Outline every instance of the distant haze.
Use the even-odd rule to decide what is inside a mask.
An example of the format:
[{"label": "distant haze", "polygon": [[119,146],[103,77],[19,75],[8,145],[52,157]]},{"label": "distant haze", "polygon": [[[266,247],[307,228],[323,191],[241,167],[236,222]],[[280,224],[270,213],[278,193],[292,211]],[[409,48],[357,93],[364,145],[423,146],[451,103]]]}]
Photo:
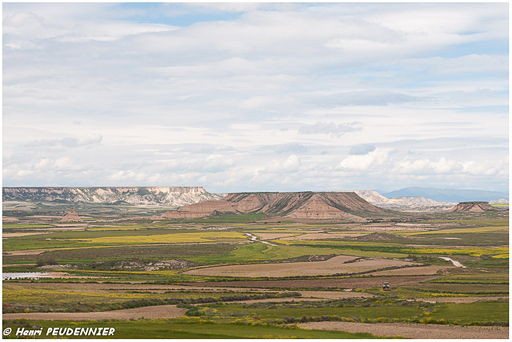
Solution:
[{"label": "distant haze", "polygon": [[501,199],[509,199],[509,195],[508,192],[496,192],[476,190],[445,189],[426,188],[410,187],[386,193],[382,193],[380,194],[388,198],[410,196],[419,196],[442,202],[453,202],[476,201],[495,201]]},{"label": "distant haze", "polygon": [[411,3],[42,3],[3,2],[3,186],[201,186],[213,193],[252,191],[331,191],[377,189],[388,192],[407,187],[470,189],[507,192],[509,185],[509,6],[508,2]]}]

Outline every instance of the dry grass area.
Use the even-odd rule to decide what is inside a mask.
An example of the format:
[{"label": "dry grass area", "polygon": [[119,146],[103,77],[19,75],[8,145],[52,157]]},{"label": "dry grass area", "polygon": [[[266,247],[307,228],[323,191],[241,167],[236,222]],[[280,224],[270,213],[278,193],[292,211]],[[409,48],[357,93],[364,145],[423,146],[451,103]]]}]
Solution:
[{"label": "dry grass area", "polygon": [[48,232],[28,232],[26,233],[2,233],[2,238],[8,238],[25,236],[34,235],[44,234],[48,234]]},{"label": "dry grass area", "polygon": [[45,252],[53,251],[56,249],[47,249],[45,250],[23,250],[7,251],[3,251],[2,254],[6,256],[12,256],[31,255],[36,255],[41,254]]},{"label": "dry grass area", "polygon": [[373,232],[377,231],[428,231],[437,227],[431,226],[427,227],[422,225],[414,224],[388,223],[373,223],[368,225],[358,227],[357,229],[363,231],[369,231]]},{"label": "dry grass area", "polygon": [[364,272],[376,269],[388,267],[399,267],[419,265],[417,263],[391,259],[377,258],[371,258],[343,265],[342,272],[351,273]]},{"label": "dry grass area", "polygon": [[258,236],[261,240],[268,240],[279,239],[285,237],[290,237],[295,235],[297,234],[291,233],[255,233],[254,235]]},{"label": "dry grass area", "polygon": [[392,286],[411,286],[418,285],[423,282],[434,279],[439,278],[438,274],[431,276],[414,276],[392,277],[374,277],[323,279],[290,280],[240,281],[210,282],[205,282],[200,284],[196,283],[184,283],[191,286],[212,287],[228,287],[233,286],[249,288],[265,288],[263,287],[293,288],[336,287],[342,289],[347,289],[360,288],[364,289],[371,288],[376,286],[381,287],[386,281]]},{"label": "dry grass area", "polygon": [[[241,288],[219,287],[214,286],[210,287],[204,287],[173,285],[149,284],[114,284],[92,283],[23,283],[24,288],[32,290],[41,289],[49,289],[82,292],[88,292],[105,293],[116,289],[118,292],[141,291],[156,293],[164,293],[170,290],[178,291],[183,290],[203,291],[204,295],[210,292],[228,291],[237,292],[257,291],[260,292],[275,292],[275,290],[260,288]],[[321,300],[328,299],[338,299],[359,297],[373,297],[373,295],[359,292],[335,291],[297,291],[302,294],[302,298],[275,298],[256,300],[253,302],[268,301],[273,301],[308,300],[317,299]]]},{"label": "dry grass area", "polygon": [[352,273],[363,272],[391,266],[405,266],[416,265],[415,263],[398,260],[378,258],[373,258],[351,263],[345,263],[357,258],[350,256],[337,256],[326,261],[270,264],[239,265],[201,268],[185,272],[185,274],[215,276],[261,277],[309,276],[326,275],[341,273]]},{"label": "dry grass area", "polygon": [[305,301],[313,301],[336,300],[350,298],[367,298],[374,297],[374,295],[365,293],[356,292],[334,291],[296,291],[301,293],[302,297],[300,298],[279,298],[259,299],[255,300],[239,301],[239,303],[252,304],[250,303],[273,302],[288,302],[292,301],[296,302]]},{"label": "dry grass area", "polygon": [[301,300],[311,300],[311,298],[316,299],[323,299],[334,300],[350,298],[365,298],[374,297],[373,294],[358,292],[344,291],[299,291],[302,296]]},{"label": "dry grass area", "polygon": [[442,271],[450,269],[454,269],[456,267],[448,266],[426,266],[422,267],[414,267],[391,270],[379,271],[370,274],[377,276],[381,276],[408,275],[435,275],[438,271]]},{"label": "dry grass area", "polygon": [[9,217],[3,216],[2,218],[2,222],[18,222],[19,220],[18,218],[14,217]]},{"label": "dry grass area", "polygon": [[492,296],[480,297],[476,297],[470,296],[472,297],[445,297],[415,298],[416,301],[420,301],[432,303],[450,303],[463,304],[472,303],[480,301],[484,301],[503,300],[508,300],[510,296]]},{"label": "dry grass area", "polygon": [[355,233],[351,234],[352,233],[314,233],[312,234],[305,234],[297,236],[291,236],[280,239],[283,240],[318,240],[335,239],[339,239],[349,237],[356,237],[366,235],[368,234]]},{"label": "dry grass area", "polygon": [[424,324],[383,323],[376,324],[343,322],[312,322],[310,323],[301,323],[300,326],[311,329],[332,330],[344,331],[354,333],[369,333],[378,336],[386,336],[388,337],[399,336],[416,339],[509,339],[509,327],[487,327],[463,326]]},{"label": "dry grass area", "polygon": [[[48,274],[44,277],[48,278],[52,278],[69,279],[75,278],[84,279],[105,279],[105,277],[99,276],[86,276],[76,275],[70,274],[66,272],[48,272]],[[42,273],[46,271],[42,268],[41,267]]]},{"label": "dry grass area", "polygon": [[[171,290],[180,291],[180,290],[189,291],[201,291],[205,294],[211,292],[230,291],[235,293],[240,292],[254,291],[261,292],[275,292],[275,290],[254,288],[240,288],[218,287],[204,287],[197,283],[194,284],[198,286],[167,285],[157,284],[117,284],[95,283],[45,283],[31,282],[22,284],[23,288],[30,290],[45,289],[49,289],[65,291],[86,292],[95,292],[99,293],[110,292],[114,290],[120,293],[124,292],[139,291],[158,293],[164,293]],[[4,286],[9,286],[10,284],[4,282]]]},{"label": "dry grass area", "polygon": [[130,319],[139,319],[143,318],[150,319],[163,319],[177,318],[183,316],[187,309],[177,308],[176,305],[160,305],[158,306],[152,306],[128,309],[100,312],[84,312],[34,313],[8,313],[2,315],[4,320],[21,319],[48,320],[91,320],[114,319],[121,319],[125,320]]}]

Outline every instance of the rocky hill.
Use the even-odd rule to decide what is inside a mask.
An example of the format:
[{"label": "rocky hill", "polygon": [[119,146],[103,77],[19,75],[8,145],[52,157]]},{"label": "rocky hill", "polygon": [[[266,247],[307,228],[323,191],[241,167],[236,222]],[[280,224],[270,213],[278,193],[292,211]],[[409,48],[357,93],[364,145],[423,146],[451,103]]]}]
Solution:
[{"label": "rocky hill", "polygon": [[81,222],[82,220],[72,207],[70,212],[62,218],[61,222]]},{"label": "rocky hill", "polygon": [[487,202],[461,202],[453,207],[450,211],[451,212],[483,212],[493,210],[497,210],[497,209],[493,207]]},{"label": "rocky hill", "polygon": [[208,192],[202,187],[3,187],[2,201],[56,202],[87,203],[126,203],[142,205],[148,205],[163,204],[178,207],[207,200],[214,200],[222,198],[223,194],[213,194]]},{"label": "rocky hill", "polygon": [[353,191],[358,195],[370,203],[377,206],[384,208],[403,211],[421,211],[425,212],[440,211],[447,211],[453,207],[456,203],[437,202],[431,199],[419,196],[408,196],[388,198],[383,196],[376,191],[368,190],[362,190],[360,191]]},{"label": "rocky hill", "polygon": [[220,200],[214,201],[207,201],[185,206],[175,211],[169,211],[163,214],[159,219],[174,219],[197,218],[227,214],[243,214],[260,213],[272,217],[283,217],[299,219],[338,219],[358,222],[367,221],[364,217],[376,214],[385,214],[386,211],[369,203],[353,192],[304,192],[282,193],[273,192],[271,193],[232,193]]}]

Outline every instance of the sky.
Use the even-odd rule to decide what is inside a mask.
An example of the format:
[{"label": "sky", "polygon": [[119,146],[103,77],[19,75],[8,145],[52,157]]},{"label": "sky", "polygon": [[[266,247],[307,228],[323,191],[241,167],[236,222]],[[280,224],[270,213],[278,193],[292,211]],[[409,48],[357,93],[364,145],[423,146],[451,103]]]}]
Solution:
[{"label": "sky", "polygon": [[2,3],[3,32],[3,104],[2,108],[3,186],[202,186],[209,192],[395,190],[408,186],[509,191],[509,2],[481,3],[287,3],[28,3]]}]

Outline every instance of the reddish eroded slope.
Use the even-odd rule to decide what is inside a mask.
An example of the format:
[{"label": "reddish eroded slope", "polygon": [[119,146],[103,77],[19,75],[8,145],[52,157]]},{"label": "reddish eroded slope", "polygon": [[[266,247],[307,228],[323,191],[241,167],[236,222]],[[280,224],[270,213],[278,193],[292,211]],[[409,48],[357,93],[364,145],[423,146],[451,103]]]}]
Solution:
[{"label": "reddish eroded slope", "polygon": [[74,210],[74,208],[72,208],[70,212],[61,219],[61,222],[81,222],[82,220],[79,216]]},{"label": "reddish eroded slope", "polygon": [[162,215],[161,219],[173,219],[206,217],[220,214],[233,213],[237,214],[260,213],[270,216],[310,219],[339,219],[351,221],[366,221],[358,214],[377,213],[383,213],[384,210],[374,206],[361,198],[353,192],[293,192],[291,193],[236,193],[230,194],[220,200],[214,201],[207,201],[185,206],[175,211],[171,211]]},{"label": "reddish eroded slope", "polygon": [[165,213],[160,217],[163,219],[181,219],[198,218],[210,216],[216,214],[233,213],[237,213],[236,208],[232,204],[221,199],[222,200],[212,200],[200,202],[195,204],[187,205],[182,207],[176,211],[169,211]]},{"label": "reddish eroded slope", "polygon": [[315,195],[305,203],[299,208],[292,211],[286,217],[294,218],[307,219],[345,219],[350,221],[354,221],[358,222],[367,220],[362,218],[341,210],[333,206],[326,203],[320,196]]},{"label": "reddish eroded slope", "polygon": [[461,202],[453,207],[450,211],[451,212],[483,212],[491,210],[498,210],[493,207],[487,202]]}]

